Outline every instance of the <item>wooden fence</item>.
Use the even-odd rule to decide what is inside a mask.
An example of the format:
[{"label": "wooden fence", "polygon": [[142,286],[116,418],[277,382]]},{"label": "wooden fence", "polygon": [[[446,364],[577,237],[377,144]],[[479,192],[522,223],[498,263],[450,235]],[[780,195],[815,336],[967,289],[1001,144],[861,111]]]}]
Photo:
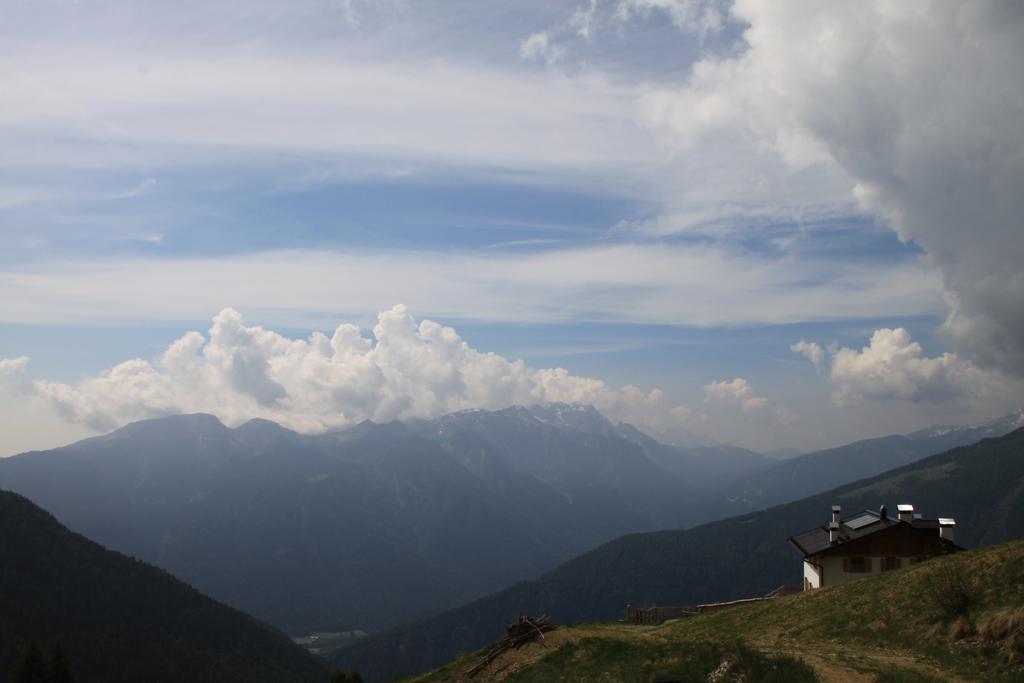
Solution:
[{"label": "wooden fence", "polygon": [[658,606],[642,608],[627,606],[625,612],[625,623],[640,625],[647,625],[660,624],[667,620],[687,617],[731,606],[773,599],[776,596],[740,599],[724,602],[709,603],[691,606],[659,607]]},{"label": "wooden fence", "polygon": [[695,606],[671,607],[658,607],[638,608],[627,605],[625,613],[625,622],[631,624],[643,625],[652,624],[659,624],[669,619],[675,619],[698,614]]}]

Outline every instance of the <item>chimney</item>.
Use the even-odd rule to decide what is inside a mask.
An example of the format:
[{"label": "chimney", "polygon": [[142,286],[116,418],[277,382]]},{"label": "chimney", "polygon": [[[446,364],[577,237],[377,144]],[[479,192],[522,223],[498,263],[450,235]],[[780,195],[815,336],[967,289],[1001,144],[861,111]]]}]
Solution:
[{"label": "chimney", "polygon": [[898,517],[900,521],[907,522],[912,522],[914,515],[914,506],[911,504],[898,504]]},{"label": "chimney", "polygon": [[939,518],[939,534],[942,539],[952,542],[954,541],[956,521],[952,518]]},{"label": "chimney", "polygon": [[829,539],[829,543],[833,544],[837,542],[839,538],[839,524],[836,522],[831,522],[828,526]]},{"label": "chimney", "polygon": [[888,517],[887,513],[887,509],[885,505],[881,505],[879,509],[879,517],[882,519],[887,519]]},{"label": "chimney", "polygon": [[833,505],[831,509],[832,521],[837,527],[840,523],[840,519],[841,507],[837,505]]}]

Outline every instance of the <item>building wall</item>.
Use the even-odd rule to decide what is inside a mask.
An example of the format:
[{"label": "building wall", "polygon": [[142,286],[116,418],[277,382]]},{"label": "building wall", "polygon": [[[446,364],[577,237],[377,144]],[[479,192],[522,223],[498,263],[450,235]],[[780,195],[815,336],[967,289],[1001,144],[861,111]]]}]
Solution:
[{"label": "building wall", "polygon": [[[832,586],[842,584],[851,581],[881,573],[882,557],[874,556],[865,556],[867,572],[844,572],[843,556],[830,556],[822,557],[818,556],[817,560],[824,570],[824,586]],[[916,558],[909,557],[899,557],[900,568],[909,566]],[[804,562],[806,577],[808,563]]]},{"label": "building wall", "polygon": [[804,580],[803,585],[805,590],[813,589],[821,587],[821,577],[818,568],[809,562],[805,560],[803,564],[804,568]]}]

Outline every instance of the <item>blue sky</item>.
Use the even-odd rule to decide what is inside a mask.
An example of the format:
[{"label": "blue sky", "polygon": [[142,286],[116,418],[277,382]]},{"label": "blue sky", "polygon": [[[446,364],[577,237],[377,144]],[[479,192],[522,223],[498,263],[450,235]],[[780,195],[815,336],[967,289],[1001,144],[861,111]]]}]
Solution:
[{"label": "blue sky", "polygon": [[[925,2],[908,36],[906,10],[879,1],[859,12],[791,3],[630,0],[540,3],[414,3],[380,0],[334,2],[88,3],[2,1],[4,112],[0,120],[0,326],[0,405],[5,435],[0,454],[52,446],[137,418],[184,410],[213,411],[230,423],[262,415],[305,430],[531,400],[586,400],[667,440],[719,440],[756,448],[812,448],[944,422],[978,421],[1020,406],[1022,370],[1019,199],[1010,190],[1023,170],[989,135],[1013,150],[1021,84],[999,55],[975,49],[983,32],[998,49],[1018,50],[1019,17],[999,5],[963,13]],[[369,345],[323,357],[309,335],[355,323]],[[204,337],[174,366],[167,349],[193,329]],[[946,65],[944,86],[915,88],[938,62]],[[448,337],[433,339],[424,319],[453,328]],[[886,54],[891,35],[907,49]]]}]

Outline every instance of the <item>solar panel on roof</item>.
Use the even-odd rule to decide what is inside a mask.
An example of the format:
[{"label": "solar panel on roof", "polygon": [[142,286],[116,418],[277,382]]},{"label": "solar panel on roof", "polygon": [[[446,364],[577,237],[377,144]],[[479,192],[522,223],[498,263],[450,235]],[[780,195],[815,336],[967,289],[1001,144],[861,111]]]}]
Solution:
[{"label": "solar panel on roof", "polygon": [[861,515],[844,522],[845,525],[855,530],[862,528],[879,521],[879,520],[876,516],[864,514],[866,515]]}]

